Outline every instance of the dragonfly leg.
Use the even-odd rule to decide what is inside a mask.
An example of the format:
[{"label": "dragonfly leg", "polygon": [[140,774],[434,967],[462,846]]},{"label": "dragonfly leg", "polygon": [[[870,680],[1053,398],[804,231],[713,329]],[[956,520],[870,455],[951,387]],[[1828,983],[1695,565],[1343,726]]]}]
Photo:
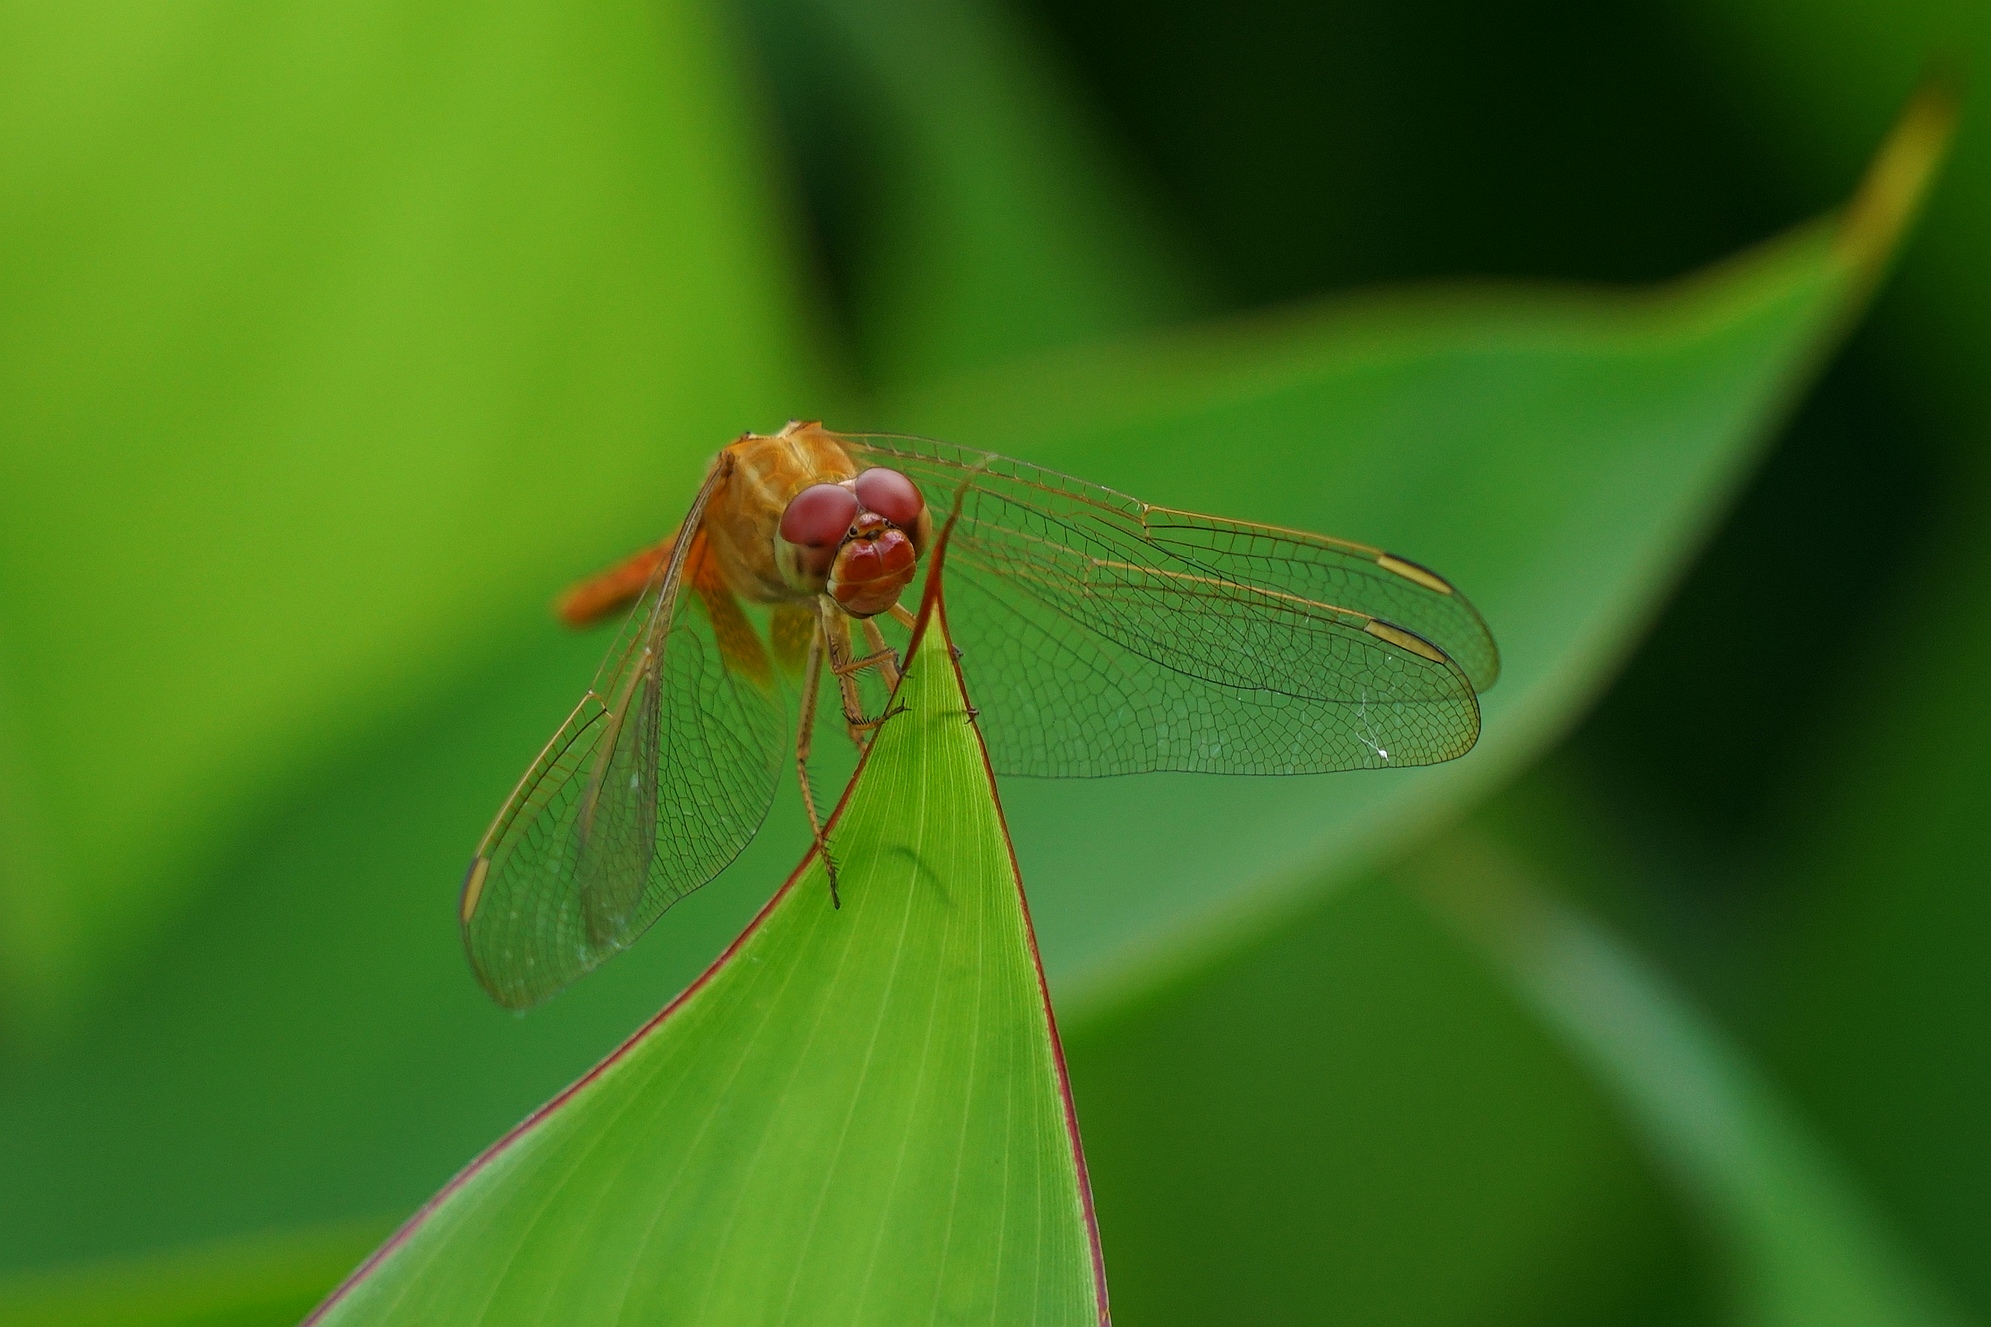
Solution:
[{"label": "dragonfly leg", "polygon": [[888,648],[863,658],[853,658],[847,617],[838,610],[823,608],[823,636],[830,662],[830,670],[840,689],[846,726],[852,741],[861,751],[867,744],[870,733],[900,710],[891,708],[875,717],[865,716],[856,676],[864,670],[891,664],[896,666],[896,653]]},{"label": "dragonfly leg", "polygon": [[808,763],[812,742],[821,673],[824,637],[820,630],[811,637],[807,653],[797,736],[796,759],[801,793],[817,847],[826,869],[833,907],[840,908],[836,867],[830,850],[826,832],[815,803]]},{"label": "dragonfly leg", "polygon": [[917,618],[915,614],[896,602],[890,606],[889,611],[896,621],[910,630],[917,626]]},{"label": "dragonfly leg", "polygon": [[856,674],[870,668],[882,668],[889,680],[896,681],[897,652],[887,646],[871,654],[831,665],[833,670],[840,677]]},{"label": "dragonfly leg", "polygon": [[862,628],[868,644],[873,650],[872,658],[878,658],[880,668],[888,688],[897,689],[901,673],[897,652],[891,648],[874,620],[868,618],[862,620]]}]

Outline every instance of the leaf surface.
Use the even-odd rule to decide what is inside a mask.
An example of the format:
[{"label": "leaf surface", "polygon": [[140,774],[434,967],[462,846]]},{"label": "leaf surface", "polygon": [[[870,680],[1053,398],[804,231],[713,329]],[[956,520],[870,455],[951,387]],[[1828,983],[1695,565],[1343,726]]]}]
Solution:
[{"label": "leaf surface", "polygon": [[468,1168],[331,1302],[318,1321],[329,1324],[696,1323],[861,1324],[977,1321],[1088,1324],[1104,1320],[1103,1290],[1078,1147],[1033,939],[987,765],[939,626],[928,630],[896,700],[907,708],[883,726],[832,829],[843,907],[833,909],[821,862],[812,856],[708,974],[620,1050]]}]

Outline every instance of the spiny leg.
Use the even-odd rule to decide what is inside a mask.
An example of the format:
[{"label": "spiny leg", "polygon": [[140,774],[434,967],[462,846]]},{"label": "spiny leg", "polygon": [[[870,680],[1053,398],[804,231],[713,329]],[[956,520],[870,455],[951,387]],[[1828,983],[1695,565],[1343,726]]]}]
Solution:
[{"label": "spiny leg", "polygon": [[860,751],[866,747],[870,733],[897,711],[889,710],[874,718],[865,718],[856,675],[866,669],[896,662],[896,654],[888,648],[862,658],[853,658],[847,616],[838,608],[823,604],[818,606],[822,617],[824,642],[830,659],[830,670],[840,689],[844,717],[850,738]]},{"label": "spiny leg", "polygon": [[897,655],[870,620],[862,620],[874,646],[873,653],[860,657],[856,657],[850,634],[848,617],[838,611],[828,622],[831,670],[837,677],[850,677],[867,669],[884,667],[895,680]]},{"label": "spiny leg", "polygon": [[806,657],[797,739],[797,766],[801,793],[818,850],[826,868],[833,907],[840,908],[837,872],[824,828],[815,803],[808,765],[813,736],[825,637],[820,630],[811,636]]},{"label": "spiny leg", "polygon": [[889,610],[894,619],[909,630],[917,627],[917,618],[915,614],[900,604],[895,602]]},{"label": "spiny leg", "polygon": [[900,671],[897,652],[891,648],[874,619],[866,618],[860,622],[867,641],[873,652],[872,657],[880,660],[879,665],[888,689],[896,689],[900,680]]},{"label": "spiny leg", "polygon": [[843,715],[850,740],[862,751],[866,748],[871,732],[883,719],[868,720],[864,716],[862,698],[858,688],[856,675],[863,665],[849,658],[851,654],[847,623],[840,615],[833,619],[826,616],[825,633],[830,659],[830,670],[839,688]]}]

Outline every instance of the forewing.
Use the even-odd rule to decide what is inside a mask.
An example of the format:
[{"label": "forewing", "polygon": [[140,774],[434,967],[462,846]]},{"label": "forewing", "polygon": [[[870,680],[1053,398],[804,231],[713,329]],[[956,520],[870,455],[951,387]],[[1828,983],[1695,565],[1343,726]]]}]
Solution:
[{"label": "forewing", "polygon": [[843,439],[859,465],[891,465],[919,482],[939,524],[958,511],[944,558],[949,619],[996,767],[1000,772],[1073,777],[1171,769],[1231,773],[1294,773],[1432,763],[1464,754],[1478,737],[1474,679],[1451,651],[1462,653],[1489,684],[1498,666],[1490,637],[1469,604],[1434,574],[1362,545],[1152,507],[1107,489],[1000,456],[922,439],[864,436]]},{"label": "forewing", "polygon": [[1475,607],[1447,581],[1425,567],[1374,548],[1323,536],[1151,506],[1144,513],[1145,535],[1154,546],[1237,583],[1264,587],[1315,603],[1331,604],[1408,630],[1438,647],[1461,668],[1477,692],[1487,691],[1497,679],[1500,664],[1496,644]]},{"label": "forewing", "polygon": [[[729,595],[686,592],[704,554],[703,537],[693,537],[663,570],[640,603],[593,686],[518,786],[481,845],[466,883],[461,913],[466,947],[479,980],[500,1004],[519,1009],[542,1001],[630,943],[674,903],[707,882],[736,857],[757,831],[772,800],[785,730],[785,712],[757,638],[740,639],[745,622]],[[696,531],[705,492],[682,528]]]}]

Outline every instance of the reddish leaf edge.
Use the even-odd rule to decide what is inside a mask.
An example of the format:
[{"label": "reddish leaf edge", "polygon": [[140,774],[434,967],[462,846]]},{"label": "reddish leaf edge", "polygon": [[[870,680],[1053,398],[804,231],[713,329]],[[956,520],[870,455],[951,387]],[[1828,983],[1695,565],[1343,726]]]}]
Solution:
[{"label": "reddish leaf edge", "polygon": [[937,616],[947,648],[946,655],[969,711],[970,722],[981,757],[987,786],[1008,856],[1051,1048],[1068,1140],[1071,1147],[1091,1258],[1098,1327],[1110,1327],[1110,1309],[1103,1254],[1091,1185],[1066,1060],[1020,867],[1001,801],[998,783],[960,663],[960,652],[953,646],[944,603],[942,571],[948,543],[959,516],[964,484],[936,543],[913,636],[907,647],[907,660],[914,659],[929,621]]},{"label": "reddish leaf edge", "polygon": [[[810,868],[818,853],[813,842],[787,878],[741,931],[698,977],[593,1067],[494,1141],[460,1170],[326,1296],[299,1327],[313,1327],[398,1250],[451,1198],[490,1164],[644,1041],[723,970]],[[1111,1327],[1102,1245],[1069,1075],[1021,873],[986,745],[969,699],[970,719],[1009,860],[1050,1043],[1068,1140],[1072,1150],[1090,1252],[1099,1327]],[[920,607],[906,651],[908,661],[916,657],[930,622],[939,618],[946,654],[965,701],[969,695],[946,619],[942,574],[946,549],[959,515],[959,494],[937,540],[925,579]],[[871,749],[867,745],[828,820],[825,833],[837,824],[867,765]]]}]

